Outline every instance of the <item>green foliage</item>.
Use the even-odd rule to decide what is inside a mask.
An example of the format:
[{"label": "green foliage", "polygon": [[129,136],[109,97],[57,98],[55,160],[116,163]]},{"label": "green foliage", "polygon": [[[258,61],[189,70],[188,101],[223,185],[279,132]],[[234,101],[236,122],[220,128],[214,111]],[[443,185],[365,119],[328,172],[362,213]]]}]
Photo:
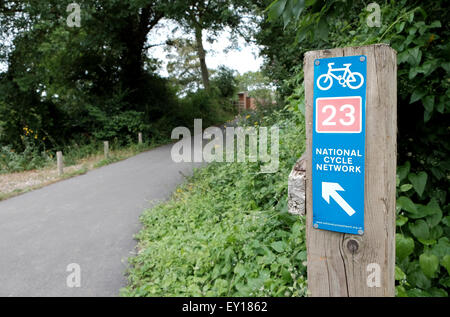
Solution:
[{"label": "green foliage", "polygon": [[188,92],[194,92],[201,88],[201,73],[197,50],[195,43],[191,39],[176,38],[168,41],[168,44],[165,50],[167,52],[166,57],[168,61],[166,68],[170,78],[170,82],[175,85],[179,94],[184,94]]},{"label": "green foliage", "polygon": [[235,73],[235,71],[223,65],[219,66],[212,79],[212,85],[218,88],[220,96],[223,98],[231,98],[235,95],[237,88],[237,83]]},{"label": "green foliage", "polygon": [[[397,198],[396,272],[398,296],[448,296],[450,278],[447,269],[450,255],[449,240],[450,235],[448,202],[450,171],[448,132],[448,117],[450,106],[449,55],[450,57],[448,3],[444,1],[423,2],[415,1],[387,1],[381,5],[381,27],[369,27],[366,20],[369,14],[364,3],[344,0],[320,1],[279,0],[272,3],[266,11],[273,24],[264,32],[272,33],[281,23],[290,40],[295,32],[295,44],[303,53],[307,50],[372,44],[381,42],[390,44],[398,53],[398,149]],[[302,64],[283,69],[291,74],[291,78],[283,82],[284,89],[289,109],[297,113],[301,119],[304,114],[304,94]],[[273,55],[274,62],[280,57],[282,53]]]},{"label": "green foliage", "polygon": [[[214,95],[208,100],[194,106],[195,96],[179,99],[169,81],[154,74],[159,62],[147,55],[148,33],[164,17],[184,19],[185,1],[149,1],[133,0],[124,2],[115,0],[101,1],[76,1],[81,7],[81,27],[69,28],[65,22],[67,3],[53,0],[32,1],[21,3],[0,3],[0,38],[8,38],[9,34],[14,34],[11,39],[0,45],[0,58],[8,64],[7,72],[0,73],[0,146],[9,146],[18,153],[24,152],[26,147],[20,138],[23,127],[27,126],[47,138],[36,148],[36,154],[44,150],[54,151],[73,142],[80,143],[97,142],[92,140],[111,140],[116,138],[123,146],[140,131],[157,142],[169,138],[171,129],[178,125],[188,126],[192,124],[194,118],[203,118],[207,121],[216,123],[233,110],[229,102]],[[217,12],[204,21],[207,28],[218,23],[230,23],[238,16],[228,17],[220,14],[221,10],[230,11],[225,4],[217,5]],[[228,95],[232,92],[221,84],[219,91]],[[195,52],[195,47],[191,47],[190,53]]]},{"label": "green foliage", "polygon": [[[305,150],[299,135],[304,135],[304,129],[294,123],[292,118],[286,118],[286,113],[277,112],[269,117],[263,117],[259,124],[266,127],[277,122],[280,127],[280,170],[275,174],[260,174],[261,163],[213,163],[200,170],[184,185],[179,187],[171,200],[145,212],[141,217],[144,227],[137,237],[139,241],[139,251],[137,256],[131,259],[131,268],[129,272],[129,285],[121,291],[121,296],[304,296],[306,292],[306,260],[304,218],[287,214],[287,194],[286,179],[297,157]],[[248,122],[252,125],[259,116],[254,116]]]},{"label": "green foliage", "polygon": [[239,91],[247,91],[249,97],[255,98],[258,106],[271,106],[275,98],[274,86],[270,78],[264,75],[262,71],[257,71],[255,72],[249,71],[245,73],[236,77],[236,81],[238,82]]},{"label": "green foliage", "polygon": [[31,146],[27,146],[22,153],[18,153],[13,149],[9,146],[2,146],[0,149],[0,173],[16,172],[20,171],[40,168],[45,166],[52,162],[51,156],[47,153],[43,152],[39,152],[39,150]]},{"label": "green foliage", "polygon": [[[446,267],[450,252],[450,246],[448,238],[450,231],[448,220],[449,204],[445,205],[444,210],[439,206],[445,203],[446,196],[436,195],[436,190],[427,185],[428,174],[423,171],[417,174],[410,172],[411,166],[408,160],[404,165],[398,167],[397,178],[397,231],[402,232],[397,234],[396,245],[397,269],[405,273],[406,278],[399,281],[397,288],[398,295],[407,296],[430,296],[441,295],[448,296],[448,271]],[[437,192],[443,194],[442,190]]]}]

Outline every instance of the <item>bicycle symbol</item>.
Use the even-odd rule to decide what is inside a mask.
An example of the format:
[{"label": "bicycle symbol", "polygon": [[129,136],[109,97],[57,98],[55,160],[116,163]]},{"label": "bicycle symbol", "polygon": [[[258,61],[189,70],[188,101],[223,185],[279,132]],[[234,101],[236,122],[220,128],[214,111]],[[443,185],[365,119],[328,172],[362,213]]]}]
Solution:
[{"label": "bicycle symbol", "polygon": [[[343,87],[347,87],[347,86],[351,89],[357,89],[361,87],[364,82],[364,78],[361,73],[355,72],[351,72],[350,69],[351,63],[343,64],[344,68],[331,68],[335,63],[328,63],[328,72],[319,76],[317,80],[317,86],[322,90],[326,90],[330,89],[333,84],[333,78],[337,80],[339,84]],[[344,71],[343,75],[336,76],[333,72],[341,72]]]}]

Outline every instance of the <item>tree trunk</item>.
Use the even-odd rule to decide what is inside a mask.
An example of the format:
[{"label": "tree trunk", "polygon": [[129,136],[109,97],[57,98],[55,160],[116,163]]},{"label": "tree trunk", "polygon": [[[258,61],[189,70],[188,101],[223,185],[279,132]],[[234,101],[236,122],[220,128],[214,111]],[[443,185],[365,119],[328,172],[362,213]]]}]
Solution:
[{"label": "tree trunk", "polygon": [[129,102],[129,104],[135,106],[141,103],[146,94],[146,83],[143,79],[145,74],[144,69],[144,65],[145,53],[144,48],[149,31],[156,25],[163,15],[159,12],[153,12],[151,6],[149,5],[142,9],[139,15],[131,15],[127,18],[126,23],[121,33],[121,38],[125,46],[123,58],[121,63],[122,75],[122,82],[123,88],[128,90],[128,95],[125,100]]},{"label": "tree trunk", "polygon": [[206,54],[203,46],[202,39],[202,30],[200,26],[196,26],[195,29],[195,36],[197,48],[197,53],[199,58],[203,85],[206,90],[210,89],[209,79],[209,75],[207,67],[205,58]]}]

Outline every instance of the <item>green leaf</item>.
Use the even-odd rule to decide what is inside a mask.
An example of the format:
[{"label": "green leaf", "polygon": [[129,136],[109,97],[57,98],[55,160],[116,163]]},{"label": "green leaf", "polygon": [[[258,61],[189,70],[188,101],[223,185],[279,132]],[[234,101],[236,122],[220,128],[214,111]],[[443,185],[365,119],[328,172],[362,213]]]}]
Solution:
[{"label": "green leaf", "polygon": [[399,177],[400,181],[403,181],[407,176],[410,171],[410,163],[408,160],[404,165],[400,166],[398,166],[397,170],[397,174]]},{"label": "green leaf", "polygon": [[431,297],[448,297],[448,293],[444,290],[445,289],[439,288],[434,287],[428,290],[428,293],[429,291]]},{"label": "green leaf", "polygon": [[290,23],[292,16],[293,18],[292,13],[293,7],[292,9],[293,1],[291,0],[287,2],[282,15],[283,18],[284,28]]},{"label": "green leaf", "polygon": [[283,268],[281,271],[281,275],[283,280],[286,284],[291,284],[292,282],[292,277],[290,273],[287,269]]},{"label": "green leaf", "polygon": [[[407,291],[407,297],[430,297],[430,294],[420,289],[416,288],[408,290]],[[426,280],[426,277],[425,278]]]},{"label": "green leaf", "polygon": [[450,254],[448,254],[443,257],[441,261],[441,265],[446,269],[449,275],[450,275]]},{"label": "green leaf", "polygon": [[441,226],[438,225],[430,229],[430,239],[436,240],[440,238],[444,232],[444,231]]},{"label": "green leaf", "polygon": [[409,237],[405,237],[401,234],[396,234],[396,255],[399,260],[401,260],[405,258],[413,252],[414,248],[414,241],[413,239]]},{"label": "green leaf", "polygon": [[450,241],[447,237],[443,237],[439,239],[437,244],[433,246],[432,250],[431,248],[431,253],[437,256],[441,259],[447,255],[450,255]]},{"label": "green leaf", "polygon": [[402,226],[408,221],[408,217],[402,215],[398,215],[396,218],[396,226],[402,227],[400,226]]},{"label": "green leaf", "polygon": [[420,71],[420,67],[416,66],[418,67],[411,67],[409,71],[408,78],[409,79],[411,80],[415,78]]},{"label": "green leaf", "polygon": [[436,244],[436,240],[434,239],[426,239],[418,238],[418,241],[422,244],[427,246],[431,246],[435,244]]},{"label": "green leaf", "polygon": [[403,210],[408,211],[406,212],[415,213],[415,215],[418,211],[416,206],[411,200],[411,199],[405,196],[400,196],[397,200],[396,205]]},{"label": "green leaf", "polygon": [[274,21],[279,18],[282,14],[285,8],[287,0],[274,0],[270,5],[267,10],[268,10],[268,15],[269,21]]},{"label": "green leaf", "polygon": [[402,22],[397,24],[396,27],[397,33],[401,33],[402,32],[404,28],[406,23],[403,20]]},{"label": "green leaf", "polygon": [[316,35],[317,33],[318,38],[322,39],[323,41],[327,41],[328,39],[328,32],[329,32],[328,28],[328,24],[324,18],[321,18],[318,23],[317,28]]},{"label": "green leaf", "polygon": [[446,63],[441,63],[440,66],[448,73],[450,73],[450,62],[444,62]]},{"label": "green leaf", "polygon": [[434,96],[427,96],[423,98],[422,97],[422,102],[426,111],[431,112],[433,111],[434,103]]},{"label": "green leaf", "polygon": [[295,259],[301,262],[302,262],[306,261],[307,257],[307,252],[305,251],[301,251],[296,255]]},{"label": "green leaf", "polygon": [[433,28],[440,27],[442,26],[440,21],[438,20],[436,20],[432,22],[428,27],[429,28]]},{"label": "green leaf", "polygon": [[443,217],[442,221],[443,223],[444,224],[448,226],[450,226],[450,214],[449,216]]},{"label": "green leaf", "polygon": [[432,228],[439,224],[442,218],[443,213],[442,212],[436,200],[432,199],[429,204],[425,207],[428,215],[425,220],[427,221],[428,225]]},{"label": "green leaf", "polygon": [[[429,76],[434,70],[438,68],[439,64],[439,60],[435,59],[431,59],[433,60],[428,60],[419,67],[419,72],[424,74],[424,76]],[[434,95],[433,98],[434,100]]]},{"label": "green leaf", "polygon": [[439,281],[440,284],[445,287],[450,288],[450,277],[446,276],[448,277],[441,278]]},{"label": "green leaf", "polygon": [[399,285],[395,287],[396,295],[394,296],[399,297],[408,297],[407,293],[404,287],[405,286]]},{"label": "green leaf", "polygon": [[292,227],[292,229],[291,229],[293,234],[295,235],[299,235],[301,234],[304,227],[303,226],[300,222],[296,222]]},{"label": "green leaf", "polygon": [[446,102],[442,100],[445,98],[440,98],[438,103],[437,103],[436,107],[435,107],[438,112],[442,114],[442,112],[443,114],[445,109],[446,103]]},{"label": "green leaf", "polygon": [[413,21],[414,17],[414,11],[413,11],[409,12],[409,13],[407,17],[408,22],[412,23],[411,22]]},{"label": "green leaf", "polygon": [[298,20],[299,17],[303,10],[304,10],[305,6],[305,0],[297,0],[295,5],[294,6],[292,10],[292,14],[293,14],[295,20]]},{"label": "green leaf", "polygon": [[430,280],[419,267],[415,270],[407,274],[407,281],[414,286],[418,287],[422,289],[427,289],[431,287],[431,282]]},{"label": "green leaf", "polygon": [[406,278],[406,274],[397,266],[395,266],[395,280],[402,281],[400,280],[405,280]]},{"label": "green leaf", "polygon": [[425,239],[425,240],[429,239],[430,235],[429,228],[427,224],[424,220],[420,219],[421,220],[418,220],[413,223],[409,223],[409,228],[411,232],[416,238]]},{"label": "green leaf", "polygon": [[438,257],[433,254],[429,253],[423,253],[419,258],[419,263],[422,270],[425,275],[429,278],[434,278],[435,274],[439,267],[439,261]]},{"label": "green leaf", "polygon": [[413,185],[409,184],[404,184],[400,186],[400,191],[402,192],[406,192],[410,190],[412,187],[413,189]]},{"label": "green leaf", "polygon": [[431,119],[433,112],[431,111],[425,110],[424,113],[424,121],[425,123],[429,121]]},{"label": "green leaf", "polygon": [[426,92],[420,89],[415,89],[411,96],[410,100],[410,104],[415,102],[419,100],[426,95]]},{"label": "green leaf", "polygon": [[408,50],[409,56],[408,61],[412,66],[416,66],[420,64],[422,53],[419,46],[417,46],[413,48]]},{"label": "green leaf", "polygon": [[422,171],[417,174],[412,173],[408,174],[408,178],[409,180],[412,184],[415,190],[419,195],[420,196],[422,196],[423,193],[426,185],[428,176],[426,172]]},{"label": "green leaf", "polygon": [[286,247],[286,243],[283,241],[276,241],[272,243],[271,246],[274,250],[280,253],[284,251]]},{"label": "green leaf", "polygon": [[244,276],[246,272],[244,265],[240,263],[239,263],[235,266],[234,271],[234,272],[238,278],[239,277]]}]

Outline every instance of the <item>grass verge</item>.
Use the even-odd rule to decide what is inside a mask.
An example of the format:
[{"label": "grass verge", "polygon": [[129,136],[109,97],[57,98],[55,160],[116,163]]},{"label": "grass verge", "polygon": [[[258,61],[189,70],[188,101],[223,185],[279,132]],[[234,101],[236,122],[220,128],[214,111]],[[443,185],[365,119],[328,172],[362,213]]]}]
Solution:
[{"label": "grass verge", "polygon": [[304,218],[291,215],[287,212],[287,181],[290,170],[304,149],[304,129],[283,113],[276,112],[267,117],[257,114],[245,118],[254,125],[269,126],[276,123],[280,128],[280,167],[277,173],[267,174],[260,173],[261,163],[213,163],[195,172],[188,182],[178,188],[170,200],[144,212],[141,218],[144,227],[138,235],[138,255],[130,259],[131,268],[128,273],[129,285],[121,290],[121,296],[301,296],[306,294],[306,258],[304,228]]},{"label": "grass verge", "polygon": [[48,164],[41,169],[5,174],[0,174],[0,201],[52,184],[59,181],[84,174],[90,170],[129,158],[142,152],[150,150],[158,146],[169,143],[168,142],[135,144],[117,148],[112,147],[109,158],[105,159],[103,153],[103,149],[84,151],[72,151],[66,156],[64,156],[65,170],[64,174],[60,176],[57,175],[56,166],[55,162]]}]

